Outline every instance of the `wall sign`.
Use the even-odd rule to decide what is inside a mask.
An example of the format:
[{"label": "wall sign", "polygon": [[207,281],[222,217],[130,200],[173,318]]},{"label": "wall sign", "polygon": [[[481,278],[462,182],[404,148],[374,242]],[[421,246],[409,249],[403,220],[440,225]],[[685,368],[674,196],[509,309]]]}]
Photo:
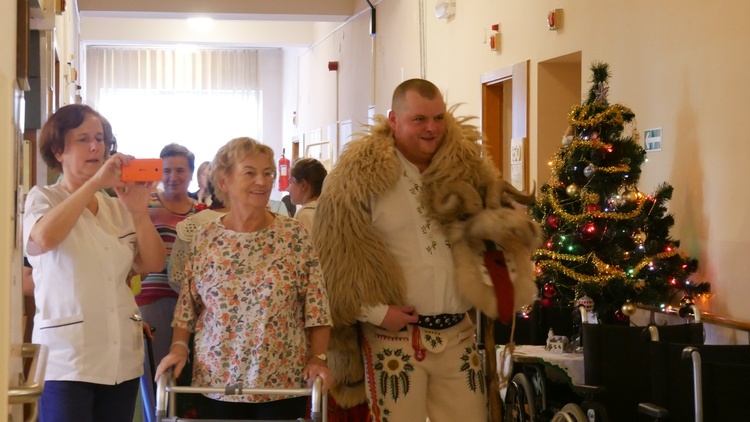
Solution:
[{"label": "wall sign", "polygon": [[522,138],[515,138],[511,139],[510,150],[510,155],[511,183],[517,190],[525,190],[525,165],[524,161],[525,157],[525,138],[521,137]]}]

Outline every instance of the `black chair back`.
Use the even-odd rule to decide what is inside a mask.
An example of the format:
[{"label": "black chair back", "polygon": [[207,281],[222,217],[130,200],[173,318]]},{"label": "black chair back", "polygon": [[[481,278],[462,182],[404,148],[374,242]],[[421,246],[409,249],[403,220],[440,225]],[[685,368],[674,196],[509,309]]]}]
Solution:
[{"label": "black chair back", "polygon": [[[597,324],[583,324],[583,334],[585,381],[587,385],[604,387],[605,391],[595,399],[603,403],[612,421],[635,421],[643,418],[638,412],[638,403],[649,402],[652,395],[651,337],[648,327],[618,326]],[[660,343],[674,341],[685,342],[694,341],[702,343],[703,335],[703,324],[684,324],[658,327]]]},{"label": "black chair back", "polygon": [[695,400],[693,386],[693,364],[691,359],[683,359],[682,354],[685,347],[692,346],[698,348],[701,356],[702,368],[703,414],[705,422],[716,421],[745,420],[749,418],[750,390],[747,385],[750,375],[750,345],[711,345],[659,342],[651,345],[652,364],[651,377],[652,402],[669,410],[668,421],[695,421]]}]

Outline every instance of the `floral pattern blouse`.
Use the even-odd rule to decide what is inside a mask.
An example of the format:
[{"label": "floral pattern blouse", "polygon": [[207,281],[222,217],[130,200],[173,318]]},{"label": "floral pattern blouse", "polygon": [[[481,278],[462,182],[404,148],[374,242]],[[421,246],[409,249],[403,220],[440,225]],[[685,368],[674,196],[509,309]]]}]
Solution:
[{"label": "floral pattern blouse", "polygon": [[[266,228],[252,233],[239,233],[226,228],[220,219],[210,223],[196,234],[185,268],[186,283],[181,290],[172,325],[195,333],[193,386],[218,387],[237,384],[252,388],[303,388],[302,372],[308,360],[306,327],[331,326],[329,304],[317,258],[314,254],[311,240],[300,223],[286,216],[275,214],[273,222]],[[286,396],[234,396],[211,394],[214,399],[237,402],[261,402],[281,399]]]}]

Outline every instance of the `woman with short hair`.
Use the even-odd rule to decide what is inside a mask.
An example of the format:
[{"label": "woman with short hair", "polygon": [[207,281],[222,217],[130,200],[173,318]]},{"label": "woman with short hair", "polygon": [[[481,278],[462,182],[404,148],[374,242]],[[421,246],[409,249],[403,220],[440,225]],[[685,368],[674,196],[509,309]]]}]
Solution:
[{"label": "woman with short hair", "polygon": [[[186,258],[185,276],[173,320],[174,334],[170,352],[161,362],[157,370],[157,378],[173,365],[177,377],[187,362],[189,334],[194,333],[193,385],[202,387],[238,384],[251,388],[300,388],[321,376],[325,391],[332,381],[326,364],[330,321],[328,299],[317,260],[309,237],[300,223],[289,217],[271,212],[266,207],[277,175],[272,149],[250,138],[236,138],[221,148],[212,163],[211,182],[217,189],[217,195],[230,209],[226,215],[202,227],[194,236],[192,250]],[[294,419],[305,416],[307,397],[245,396],[210,394],[199,406],[199,418],[222,419]]]},{"label": "woman with short hair", "polygon": [[[63,172],[62,179],[54,185],[33,187],[25,203],[23,242],[33,273],[36,311],[32,341],[49,348],[43,393],[40,400],[39,414],[41,422],[94,421],[132,422],[138,388],[138,379],[143,372],[143,328],[141,317],[126,279],[131,269],[141,272],[157,271],[164,266],[166,251],[149,217],[146,204],[155,185],[120,181],[121,168],[133,158],[120,153],[110,156],[113,145],[105,135],[101,115],[86,105],[74,104],[62,107],[51,116],[44,126],[40,138],[40,153],[48,166]],[[112,198],[100,191],[114,187],[118,198]]]}]

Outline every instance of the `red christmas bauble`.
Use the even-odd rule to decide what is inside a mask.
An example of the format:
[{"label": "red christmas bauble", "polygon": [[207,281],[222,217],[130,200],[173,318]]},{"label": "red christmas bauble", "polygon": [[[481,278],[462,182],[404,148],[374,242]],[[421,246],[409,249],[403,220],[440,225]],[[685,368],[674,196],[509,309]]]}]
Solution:
[{"label": "red christmas bauble", "polygon": [[592,222],[588,222],[581,226],[579,231],[581,239],[585,241],[589,241],[594,240],[600,237],[602,233],[602,231],[596,223]]},{"label": "red christmas bauble", "polygon": [[554,303],[554,299],[548,298],[545,297],[540,300],[541,304],[541,306],[546,308],[551,307]]},{"label": "red christmas bauble", "polygon": [[546,221],[548,226],[551,228],[556,229],[558,228],[560,224],[560,220],[558,216],[554,214],[552,214],[548,216]]},{"label": "red christmas bauble", "polygon": [[615,313],[615,317],[618,322],[625,322],[630,318],[620,310],[616,310]]},{"label": "red christmas bauble", "polygon": [[543,296],[547,298],[552,298],[556,296],[557,296],[557,289],[554,285],[550,283],[545,283],[542,289]]},{"label": "red christmas bauble", "polygon": [[587,204],[586,209],[587,212],[592,213],[601,211],[601,206],[597,204]]}]

